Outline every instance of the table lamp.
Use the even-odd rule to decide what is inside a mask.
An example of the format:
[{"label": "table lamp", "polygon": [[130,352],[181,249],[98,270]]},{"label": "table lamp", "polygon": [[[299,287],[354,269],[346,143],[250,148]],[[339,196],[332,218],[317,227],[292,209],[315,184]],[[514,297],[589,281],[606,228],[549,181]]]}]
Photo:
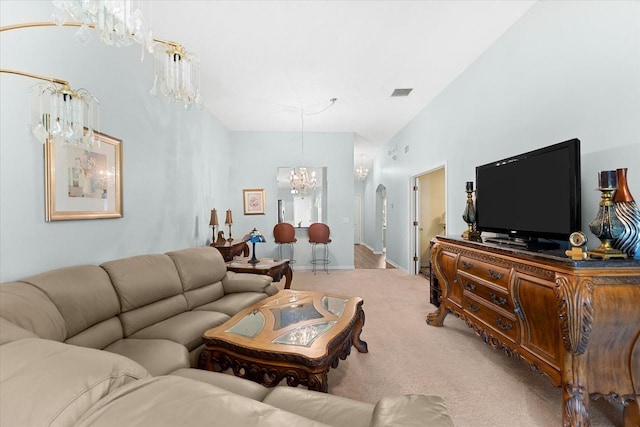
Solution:
[{"label": "table lamp", "polygon": [[217,211],[215,208],[211,210],[210,223],[210,227],[212,227],[213,231],[212,242],[215,241],[216,237],[216,229],[219,225],[217,213]]},{"label": "table lamp", "polygon": [[263,235],[255,228],[251,231],[249,241],[251,241],[252,245],[252,257],[248,262],[248,263],[255,264],[259,263],[259,259],[256,258],[255,244],[257,243],[266,242],[266,241]]},{"label": "table lamp", "polygon": [[229,242],[233,241],[231,231],[231,226],[233,222],[232,219],[232,213],[230,209],[229,208],[226,212],[225,224],[229,226],[229,238],[226,240]]}]

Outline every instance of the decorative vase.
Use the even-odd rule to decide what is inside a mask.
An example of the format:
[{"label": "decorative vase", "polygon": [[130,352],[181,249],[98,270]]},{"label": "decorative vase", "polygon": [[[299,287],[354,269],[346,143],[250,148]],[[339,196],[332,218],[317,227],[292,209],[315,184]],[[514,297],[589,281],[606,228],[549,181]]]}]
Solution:
[{"label": "decorative vase", "polygon": [[627,183],[627,168],[617,169],[618,187],[614,195],[613,200],[615,204],[615,211],[618,218],[622,223],[624,227],[623,233],[612,241],[612,246],[627,254],[629,257],[640,258],[640,210],[629,190]]}]

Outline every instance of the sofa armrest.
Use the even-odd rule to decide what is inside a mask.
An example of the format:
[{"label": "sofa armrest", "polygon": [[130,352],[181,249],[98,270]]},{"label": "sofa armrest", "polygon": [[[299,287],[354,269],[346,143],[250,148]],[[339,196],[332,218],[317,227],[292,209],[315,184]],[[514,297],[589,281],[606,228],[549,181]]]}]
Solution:
[{"label": "sofa armrest", "polygon": [[263,292],[269,295],[274,295],[278,289],[271,285],[273,279],[270,276],[246,273],[227,272],[227,274],[222,281],[224,292],[226,294],[245,292]]},{"label": "sofa armrest", "polygon": [[405,396],[388,397],[382,398],[375,406],[371,427],[410,427],[414,426],[445,427],[453,427],[454,425],[452,420],[448,414],[443,399],[437,396],[413,395],[403,395]]}]

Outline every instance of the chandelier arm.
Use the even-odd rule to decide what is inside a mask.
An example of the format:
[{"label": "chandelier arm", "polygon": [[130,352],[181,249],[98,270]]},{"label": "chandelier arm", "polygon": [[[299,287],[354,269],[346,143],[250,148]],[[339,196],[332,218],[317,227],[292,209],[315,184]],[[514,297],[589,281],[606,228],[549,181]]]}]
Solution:
[{"label": "chandelier arm", "polygon": [[[57,24],[51,21],[42,21],[40,22],[34,22],[11,25],[0,27],[0,32],[26,28],[49,27],[65,26],[68,27],[81,27],[85,25],[90,28],[95,29],[97,25],[93,24],[85,24],[81,22],[66,22],[60,25]],[[176,53],[183,55],[184,53],[184,47],[179,43],[171,41],[153,38],[153,41],[173,48]],[[135,33],[131,33],[131,35],[135,35]]]},{"label": "chandelier arm", "polygon": [[57,84],[62,85],[65,90],[71,90],[68,82],[64,80],[31,73],[8,69],[0,69],[0,73],[7,73],[24,76],[49,82]]}]

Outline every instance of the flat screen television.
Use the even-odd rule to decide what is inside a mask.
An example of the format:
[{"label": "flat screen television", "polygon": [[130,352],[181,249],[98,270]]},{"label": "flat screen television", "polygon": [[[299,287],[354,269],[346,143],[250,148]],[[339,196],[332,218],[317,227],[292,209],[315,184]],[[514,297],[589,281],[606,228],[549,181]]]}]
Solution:
[{"label": "flat screen television", "polygon": [[[580,142],[577,138],[476,167],[476,216],[478,231],[484,231],[507,235],[505,238],[489,239],[484,240],[500,243],[508,243],[525,246],[529,249],[549,249],[559,245],[552,240],[561,240],[566,241],[571,233],[581,229],[581,189]],[[540,238],[548,240],[543,242]]]}]

